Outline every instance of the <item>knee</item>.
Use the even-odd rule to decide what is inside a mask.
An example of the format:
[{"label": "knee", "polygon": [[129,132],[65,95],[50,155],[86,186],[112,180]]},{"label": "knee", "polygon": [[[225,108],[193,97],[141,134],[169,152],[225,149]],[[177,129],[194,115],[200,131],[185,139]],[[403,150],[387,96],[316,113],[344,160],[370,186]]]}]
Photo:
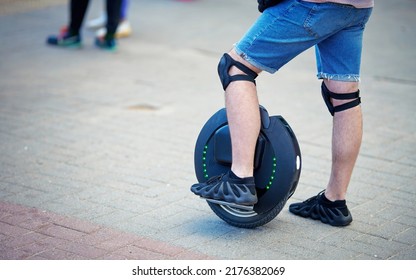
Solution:
[{"label": "knee", "polygon": [[330,113],[332,116],[337,112],[347,110],[360,105],[361,101],[360,94],[358,87],[358,82],[345,82],[326,80],[328,81],[322,82],[321,88],[322,96]]},{"label": "knee", "polygon": [[230,54],[226,53],[222,56],[219,62],[218,67],[218,74],[220,78],[224,91],[231,82],[238,81],[248,81],[256,84],[255,80],[259,74],[253,68],[254,68],[246,62],[239,61],[232,56],[236,57],[232,51]]}]

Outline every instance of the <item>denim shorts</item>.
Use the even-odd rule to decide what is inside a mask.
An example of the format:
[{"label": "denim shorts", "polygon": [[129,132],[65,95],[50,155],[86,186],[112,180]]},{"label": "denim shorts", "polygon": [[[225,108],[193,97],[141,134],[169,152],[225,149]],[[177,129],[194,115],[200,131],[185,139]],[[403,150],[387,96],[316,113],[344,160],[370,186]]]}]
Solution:
[{"label": "denim shorts", "polygon": [[239,42],[235,44],[235,49],[238,54],[255,67],[270,73],[274,73],[299,54],[315,45],[316,55],[317,75],[319,79],[326,79],[358,82],[360,78],[360,69],[363,33],[365,26],[372,12],[372,8],[358,9],[352,6],[328,2],[324,3],[315,3],[298,0],[285,0],[279,4],[266,9]]}]

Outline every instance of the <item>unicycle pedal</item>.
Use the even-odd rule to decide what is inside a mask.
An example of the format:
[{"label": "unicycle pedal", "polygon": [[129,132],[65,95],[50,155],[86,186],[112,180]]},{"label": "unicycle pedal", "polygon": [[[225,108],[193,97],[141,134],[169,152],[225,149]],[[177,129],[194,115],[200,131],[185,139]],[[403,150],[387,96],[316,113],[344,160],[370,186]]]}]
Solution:
[{"label": "unicycle pedal", "polygon": [[206,200],[208,202],[220,205],[227,206],[239,209],[248,211],[252,211],[254,209],[254,205],[244,205],[233,203],[228,202],[219,200],[205,198],[201,197],[201,198]]}]

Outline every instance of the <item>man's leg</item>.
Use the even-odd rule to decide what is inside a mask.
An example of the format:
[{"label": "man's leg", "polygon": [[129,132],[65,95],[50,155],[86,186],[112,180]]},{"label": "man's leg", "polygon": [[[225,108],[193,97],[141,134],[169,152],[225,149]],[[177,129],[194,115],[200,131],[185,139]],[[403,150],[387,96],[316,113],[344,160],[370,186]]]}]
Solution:
[{"label": "man's leg", "polygon": [[[330,100],[334,108],[333,121],[332,152],[332,167],[329,181],[326,189],[317,195],[303,202],[290,204],[289,211],[300,216],[320,220],[325,223],[335,226],[345,226],[351,223],[352,217],[347,207],[345,197],[352,173],[360,148],[362,137],[362,115],[358,97],[358,82],[343,82],[339,81],[325,80],[325,92],[335,97]],[[354,99],[342,99],[342,94],[350,94],[346,98],[354,97]],[[344,104],[344,107],[337,107]],[[332,107],[329,104],[328,108]]]},{"label": "man's leg", "polygon": [[70,3],[70,21],[69,28],[70,32],[71,32],[77,35],[80,33],[80,30],[87,10],[89,2],[89,0],[71,0]]},{"label": "man's leg", "polygon": [[98,35],[95,40],[95,45],[99,48],[112,51],[116,49],[116,45],[115,34],[120,20],[121,4],[121,0],[107,0],[106,3],[107,20],[106,27],[106,32],[104,36]]},{"label": "man's leg", "polygon": [[[351,177],[352,173],[360,148],[362,137],[362,117],[361,106],[357,106],[347,110],[335,113],[333,119],[332,152],[332,166],[330,179],[325,192],[325,196],[331,201],[340,200],[344,200]],[[358,89],[358,82],[344,82],[328,80],[325,83],[328,89],[332,92],[341,94],[344,93],[356,92]],[[332,99],[333,106],[338,106],[352,100],[340,100]]]},{"label": "man's leg", "polygon": [[64,47],[81,47],[81,37],[80,32],[83,21],[89,4],[89,0],[71,0],[69,3],[69,13],[70,11],[69,20],[69,24],[67,28],[66,27],[61,29],[60,34],[48,36],[46,43],[50,45]]},{"label": "man's leg", "polygon": [[244,60],[233,50],[228,55],[224,55],[219,65],[219,74],[223,82],[231,77],[233,81],[222,83],[225,90],[226,107],[229,129],[230,129],[232,150],[232,162],[231,171],[221,175],[211,178],[205,182],[195,184],[191,186],[191,191],[202,197],[217,200],[243,205],[254,205],[258,201],[253,174],[255,148],[259,134],[261,125],[259,105],[256,88],[254,81],[255,77],[261,71],[252,66]]},{"label": "man's leg", "polygon": [[128,12],[129,0],[122,0],[121,3],[121,4],[120,21],[127,20],[128,16]]},{"label": "man's leg", "polygon": [[121,0],[107,0],[106,2],[107,22],[106,26],[107,30],[107,35],[114,37],[114,35],[117,29],[117,27],[120,21],[121,7]]},{"label": "man's leg", "polygon": [[[260,130],[260,121],[259,104],[256,87],[254,83],[247,81],[236,81],[231,83],[226,89],[225,96],[225,100],[227,112],[228,124],[230,129],[232,148],[232,158],[233,160],[231,169],[238,177],[243,178],[253,176],[253,169],[255,148]],[[255,68],[245,61],[232,50],[229,54],[233,59],[242,63],[257,73],[261,71]],[[241,74],[245,74],[234,66],[230,70],[230,76]]]}]

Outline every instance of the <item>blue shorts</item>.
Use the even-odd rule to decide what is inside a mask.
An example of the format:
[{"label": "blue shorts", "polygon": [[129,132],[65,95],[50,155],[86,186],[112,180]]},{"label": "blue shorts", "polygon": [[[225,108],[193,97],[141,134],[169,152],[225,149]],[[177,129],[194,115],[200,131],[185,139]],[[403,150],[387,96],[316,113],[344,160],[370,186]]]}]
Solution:
[{"label": "blue shorts", "polygon": [[333,3],[319,3],[305,2],[301,0],[286,0],[276,6],[266,9],[239,42],[235,46],[236,52],[253,66],[270,73],[274,73],[299,54],[315,45],[318,78],[323,79],[358,82],[360,78],[360,69],[363,33],[365,26],[372,12],[372,8],[358,9],[352,6]]}]

